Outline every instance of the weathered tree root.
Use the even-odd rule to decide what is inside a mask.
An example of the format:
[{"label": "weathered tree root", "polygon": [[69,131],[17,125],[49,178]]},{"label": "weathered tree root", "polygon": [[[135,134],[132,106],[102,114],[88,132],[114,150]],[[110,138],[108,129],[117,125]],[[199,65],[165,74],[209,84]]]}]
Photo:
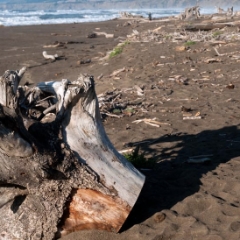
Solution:
[{"label": "weathered tree root", "polygon": [[65,79],[60,82],[51,82],[39,83],[36,87],[18,86],[25,69],[19,71],[6,71],[0,79],[0,184],[0,236],[6,239],[44,239],[48,240],[57,238],[70,232],[83,229],[104,229],[110,231],[119,231],[135,203],[144,183],[145,177],[137,170],[121,155],[115,149],[107,137],[101,122],[97,98],[95,93],[93,77],[81,75],[75,82]]}]

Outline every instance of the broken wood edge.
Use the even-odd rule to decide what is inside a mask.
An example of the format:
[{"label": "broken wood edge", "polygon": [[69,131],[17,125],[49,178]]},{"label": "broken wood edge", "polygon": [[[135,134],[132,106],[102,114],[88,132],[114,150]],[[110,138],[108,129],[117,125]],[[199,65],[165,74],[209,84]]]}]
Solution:
[{"label": "broken wood edge", "polygon": [[[122,200],[127,202],[130,206],[134,205],[146,178],[127,160],[120,154],[118,152],[114,147],[107,136],[102,123],[97,96],[95,92],[94,77],[86,77],[82,75],[77,80],[72,83],[76,85],[84,86],[83,98],[79,99],[73,99],[67,109],[71,109],[71,112],[65,111],[65,117],[62,125],[64,129],[63,136],[64,141],[68,144],[70,148],[80,156],[79,161],[84,160],[88,166],[89,166],[97,173],[104,183],[105,186],[115,190],[117,194]],[[66,93],[66,96],[72,96],[74,95]],[[126,180],[126,176],[132,180],[130,181]],[[70,102],[69,101],[65,96],[66,102]]]},{"label": "broken wood edge", "polygon": [[123,202],[120,198],[109,196],[97,191],[89,189],[77,189],[72,195],[72,199],[70,203],[69,210],[69,216],[65,219],[64,224],[61,228],[60,233],[60,237],[76,231],[94,229],[103,230],[111,232],[118,232],[121,228],[123,224],[128,216],[132,208],[127,204]]},{"label": "broken wood edge", "polygon": [[[102,193],[91,190],[86,190],[78,189],[77,193],[70,204],[70,213],[69,217],[64,224],[63,231],[64,234],[74,229],[93,228],[100,228],[101,229],[119,231],[137,200],[144,184],[145,180],[145,176],[136,169],[123,155],[119,154],[112,144],[107,136],[102,123],[97,96],[95,90],[95,86],[93,77],[88,77],[80,75],[77,81],[71,82],[75,86],[84,86],[84,91],[80,99],[78,94],[74,100],[73,94],[66,93],[65,99],[70,105],[63,104],[66,109],[71,109],[71,111],[65,111],[65,117],[62,125],[64,130],[63,135],[63,139],[76,154],[79,158],[79,161],[84,161],[92,170],[98,174],[100,182],[109,189],[111,189],[111,195],[102,195]],[[84,204],[93,204],[94,201],[97,206],[102,206],[107,213],[106,217],[99,218],[92,212],[83,212],[82,202],[87,202]],[[80,195],[81,204],[77,204],[75,200]],[[118,212],[118,216],[111,217],[114,211]],[[72,101],[67,100],[67,96],[73,96]],[[95,196],[93,201],[90,196]],[[82,214],[76,214],[79,210]]]},{"label": "broken wood edge", "polygon": [[[80,75],[76,81],[71,81],[64,79],[60,82],[51,82],[39,83],[32,91],[40,90],[51,94],[57,98],[56,109],[56,121],[61,122],[62,140],[67,147],[79,161],[80,163],[84,163],[91,173],[95,173],[93,180],[85,179],[91,182],[85,186],[78,183],[79,188],[76,193],[72,195],[72,199],[68,208],[63,201],[63,207],[68,209],[69,213],[66,219],[62,216],[59,221],[63,221],[62,234],[66,234],[74,230],[96,228],[112,231],[119,231],[137,200],[144,184],[145,180],[145,176],[141,173],[116,150],[108,138],[101,122],[99,107],[94,85],[94,79],[90,76]],[[14,77],[17,71],[12,71],[11,84],[11,96],[14,100],[18,96],[14,94],[15,85],[14,84],[16,79],[16,85],[18,88],[19,79]],[[98,219],[99,215],[93,216],[96,209],[102,209],[107,213],[106,217]],[[15,111],[20,105],[12,105],[7,102],[6,106],[13,111],[14,116],[19,117]],[[28,145],[30,152],[21,160],[27,162],[28,154],[33,155],[33,146]],[[3,135],[11,133],[8,129],[2,129]],[[18,141],[18,136],[12,138],[13,143]],[[91,181],[97,182],[97,187],[93,185]],[[27,229],[21,228],[22,234]],[[35,104],[39,104],[41,100],[37,100]],[[71,189],[76,189],[76,185],[73,185]],[[24,148],[28,142],[23,142]],[[118,217],[112,213],[118,212]],[[90,206],[85,212],[83,210]],[[82,202],[87,204],[83,206]],[[93,195],[96,199],[92,199]]]}]

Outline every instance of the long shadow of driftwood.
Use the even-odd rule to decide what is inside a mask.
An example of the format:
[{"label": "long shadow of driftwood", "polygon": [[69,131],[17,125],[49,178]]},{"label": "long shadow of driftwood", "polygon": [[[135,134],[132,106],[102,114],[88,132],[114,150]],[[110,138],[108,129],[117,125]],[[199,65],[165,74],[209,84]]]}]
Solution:
[{"label": "long shadow of driftwood", "polygon": [[[143,172],[146,177],[146,182],[144,186],[137,202],[127,220],[122,228],[123,231],[145,220],[150,217],[155,213],[165,209],[169,209],[174,205],[185,198],[197,192],[200,188],[202,175],[217,168],[219,164],[227,162],[233,158],[240,156],[240,149],[239,145],[240,141],[240,130],[236,125],[215,130],[207,130],[195,135],[179,133],[172,135],[165,136],[155,139],[144,139],[145,144],[141,144],[141,149],[148,153],[155,154],[156,164],[153,170]],[[187,161],[190,157],[200,155],[211,155],[211,161],[205,163],[191,164]],[[166,143],[169,143],[168,147],[162,148],[160,146],[160,150],[156,150],[156,146],[166,145]],[[130,143],[130,145],[134,145],[137,143]]]}]

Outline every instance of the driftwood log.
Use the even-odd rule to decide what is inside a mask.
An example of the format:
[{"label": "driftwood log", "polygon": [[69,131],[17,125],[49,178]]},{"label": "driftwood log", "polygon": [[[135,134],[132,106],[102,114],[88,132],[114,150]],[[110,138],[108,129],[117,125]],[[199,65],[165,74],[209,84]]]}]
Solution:
[{"label": "driftwood log", "polygon": [[226,27],[240,27],[240,22],[238,19],[237,21],[221,22],[205,22],[195,23],[190,25],[186,25],[184,28],[185,30],[192,31],[209,31],[215,29],[222,29]]},{"label": "driftwood log", "polygon": [[84,229],[102,229],[110,231],[119,231],[135,203],[143,186],[145,177],[114,148],[107,136],[101,122],[97,98],[95,93],[93,77],[81,75],[74,82],[64,79],[60,82],[53,81],[40,83],[31,88],[27,86],[20,86],[19,83],[26,69],[18,71],[6,71],[0,79],[0,217],[0,239],[15,239],[28,240],[43,239],[48,240],[58,238],[73,231]]}]

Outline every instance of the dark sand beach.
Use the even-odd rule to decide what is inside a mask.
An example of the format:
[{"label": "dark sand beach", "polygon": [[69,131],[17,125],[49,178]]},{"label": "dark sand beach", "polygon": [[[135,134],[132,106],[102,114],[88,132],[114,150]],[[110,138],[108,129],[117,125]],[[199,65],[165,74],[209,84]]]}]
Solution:
[{"label": "dark sand beach", "polygon": [[[152,168],[140,169],[146,177],[146,182],[136,204],[119,234],[95,230],[78,231],[61,238],[63,240],[99,240],[126,240],[161,240],[165,239],[184,240],[198,239],[211,240],[240,239],[240,147],[240,131],[239,127],[240,119],[240,65],[239,30],[235,27],[229,27],[210,33],[216,36],[204,41],[189,40],[189,35],[182,28],[183,24],[180,20],[158,21],[136,21],[124,19],[93,23],[8,27],[0,27],[0,71],[2,75],[6,69],[15,70],[27,65],[28,69],[20,84],[63,79],[75,80],[80,73],[86,73],[94,76],[97,94],[115,91],[122,91],[122,98],[136,103],[128,106],[132,109],[130,114],[111,112],[113,116],[105,116],[103,121],[106,132],[117,150],[124,150],[138,146],[147,158],[152,158],[155,164]],[[121,53],[112,58],[106,57],[107,52],[113,50],[121,41],[126,43]],[[43,50],[50,54],[57,54],[61,57],[53,62],[42,57]],[[154,119],[159,123],[152,125],[141,122],[137,124],[132,122],[140,119]],[[110,38],[100,35],[94,38],[87,37],[94,32],[104,32],[115,36]],[[137,30],[136,36],[126,37],[132,34],[133,30]],[[140,87],[142,91],[138,94],[135,86]],[[219,57],[213,48],[218,47]],[[139,35],[145,34],[146,38],[140,38]]]}]

